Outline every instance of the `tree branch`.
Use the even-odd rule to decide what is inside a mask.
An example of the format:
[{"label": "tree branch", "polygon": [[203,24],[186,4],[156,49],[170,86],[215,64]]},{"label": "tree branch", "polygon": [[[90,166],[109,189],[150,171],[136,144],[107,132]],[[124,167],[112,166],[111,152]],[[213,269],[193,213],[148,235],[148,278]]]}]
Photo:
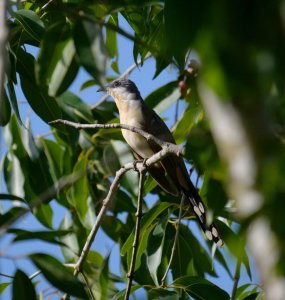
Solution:
[{"label": "tree branch", "polygon": [[[87,239],[82,251],[79,259],[75,266],[75,270],[74,275],[77,275],[82,269],[83,264],[87,256],[91,246],[94,240],[98,230],[102,222],[104,216],[110,204],[114,197],[119,185],[119,181],[124,174],[128,171],[135,168],[134,167],[133,161],[124,165],[121,169],[116,172],[116,175],[111,185],[108,193],[106,197],[103,201],[102,207],[96,219],[96,221]],[[138,172],[143,172],[147,170],[147,168],[161,160],[165,157],[171,154],[168,148],[163,148],[163,149],[145,161],[143,162],[137,162],[135,167]]]},{"label": "tree branch", "polygon": [[134,240],[133,244],[133,248],[130,267],[128,274],[128,283],[124,299],[128,300],[130,295],[133,277],[134,275],[136,261],[138,246],[139,246],[140,230],[141,221],[142,215],[142,207],[143,193],[143,189],[145,177],[145,171],[141,171],[140,173],[139,186],[138,200],[136,216],[137,218],[136,223]]},{"label": "tree branch", "polygon": [[82,124],[69,121],[60,119],[52,121],[48,123],[52,125],[60,124],[69,125],[67,126],[73,127],[77,129],[113,129],[115,128],[129,130],[131,131],[139,134],[147,139],[152,141],[163,148],[167,148],[169,152],[170,152],[178,156],[180,155],[184,156],[184,148],[181,147],[175,144],[163,141],[148,133],[136,127],[118,123],[106,124]]}]

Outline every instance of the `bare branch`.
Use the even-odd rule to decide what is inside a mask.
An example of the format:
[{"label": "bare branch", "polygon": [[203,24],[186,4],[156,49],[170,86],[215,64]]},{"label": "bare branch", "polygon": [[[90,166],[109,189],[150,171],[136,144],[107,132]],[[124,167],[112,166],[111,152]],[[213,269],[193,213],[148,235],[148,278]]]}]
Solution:
[{"label": "bare branch", "polygon": [[130,267],[127,277],[128,275],[128,283],[124,299],[128,300],[130,295],[133,277],[134,275],[136,261],[138,246],[139,246],[140,230],[141,221],[142,215],[142,207],[143,193],[143,189],[145,177],[145,171],[141,171],[143,172],[140,172],[139,187],[138,200],[136,216],[137,217],[136,222],[135,231],[131,261]]},{"label": "bare branch", "polygon": [[169,150],[168,151],[176,155],[184,155],[184,148],[181,147],[175,144],[163,141],[148,133],[136,127],[118,123],[106,124],[82,124],[69,121],[60,119],[52,121],[48,123],[53,125],[58,124],[62,124],[67,125],[73,127],[77,129],[112,129],[116,128],[129,130],[133,132],[137,133],[144,137],[148,140],[150,140],[154,142],[163,148],[165,147]]}]

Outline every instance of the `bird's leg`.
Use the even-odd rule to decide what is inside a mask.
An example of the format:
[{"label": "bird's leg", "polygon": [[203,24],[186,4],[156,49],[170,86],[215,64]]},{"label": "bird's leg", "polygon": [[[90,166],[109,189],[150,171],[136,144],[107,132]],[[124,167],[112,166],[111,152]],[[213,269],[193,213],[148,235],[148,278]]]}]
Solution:
[{"label": "bird's leg", "polygon": [[137,172],[139,172],[139,170],[137,166],[137,164],[145,162],[144,161],[144,159],[137,159],[133,161],[133,169]]}]

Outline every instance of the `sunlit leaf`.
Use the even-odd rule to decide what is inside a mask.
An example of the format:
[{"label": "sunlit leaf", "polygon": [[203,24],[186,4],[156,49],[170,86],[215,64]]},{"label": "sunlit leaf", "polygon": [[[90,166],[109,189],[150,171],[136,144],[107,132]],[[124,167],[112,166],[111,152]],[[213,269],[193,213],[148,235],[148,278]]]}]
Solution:
[{"label": "sunlit leaf", "polygon": [[11,282],[2,282],[4,283],[0,283],[0,295],[5,291],[7,287],[9,287],[10,284],[11,286]]}]

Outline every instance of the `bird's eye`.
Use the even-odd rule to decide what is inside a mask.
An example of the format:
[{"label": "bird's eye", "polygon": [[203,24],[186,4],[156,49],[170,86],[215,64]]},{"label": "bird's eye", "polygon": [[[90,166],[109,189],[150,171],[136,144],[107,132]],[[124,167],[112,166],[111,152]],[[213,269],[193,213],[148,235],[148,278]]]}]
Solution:
[{"label": "bird's eye", "polygon": [[122,84],[118,81],[115,81],[114,83],[114,87],[118,87]]}]

